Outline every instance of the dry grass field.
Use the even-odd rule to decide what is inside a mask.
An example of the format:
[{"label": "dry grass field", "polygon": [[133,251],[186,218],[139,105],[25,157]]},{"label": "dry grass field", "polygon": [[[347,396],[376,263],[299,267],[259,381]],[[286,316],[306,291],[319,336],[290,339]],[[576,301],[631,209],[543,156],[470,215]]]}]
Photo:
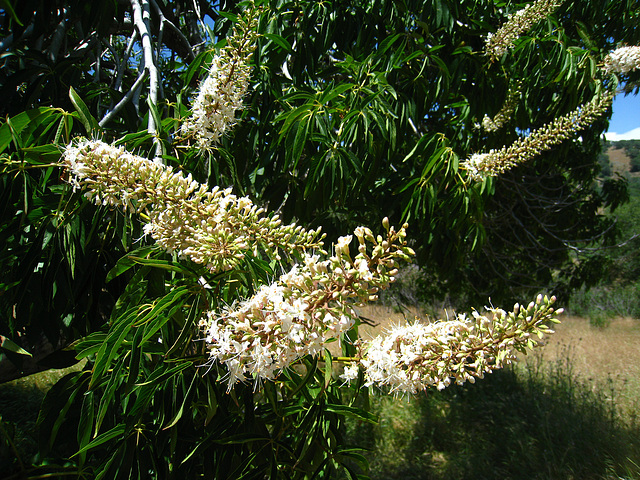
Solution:
[{"label": "dry grass field", "polygon": [[592,326],[587,319],[565,316],[556,329],[556,333],[549,338],[548,343],[540,352],[545,360],[560,360],[565,358],[569,360],[574,372],[581,380],[591,383],[594,389],[609,386],[615,396],[611,400],[628,415],[640,416],[640,320],[625,318],[612,319],[605,327]]}]

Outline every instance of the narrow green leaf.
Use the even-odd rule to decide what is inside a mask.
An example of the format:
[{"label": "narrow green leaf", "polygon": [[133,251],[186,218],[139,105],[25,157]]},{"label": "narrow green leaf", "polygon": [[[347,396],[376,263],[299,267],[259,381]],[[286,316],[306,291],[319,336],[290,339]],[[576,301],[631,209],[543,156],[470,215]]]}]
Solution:
[{"label": "narrow green leaf", "polygon": [[286,39],[279,35],[271,33],[264,33],[263,36],[269,40],[275,43],[288,52],[292,52],[292,47],[291,45]]},{"label": "narrow green leaf", "polygon": [[89,388],[91,390],[95,388],[98,383],[102,380],[102,375],[106,372],[125,338],[129,332],[137,317],[137,310],[133,309],[128,311],[123,315],[117,319],[117,323],[111,327],[105,340],[96,354],[96,359]]},{"label": "narrow green leaf", "polygon": [[201,313],[197,299],[191,306],[186,319],[178,337],[172,346],[166,351],[165,357],[169,358],[179,347],[188,348],[191,343],[190,340],[196,330],[196,321]]},{"label": "narrow green leaf", "polygon": [[[190,294],[189,287],[183,286],[173,290],[159,301],[145,317],[135,323],[138,325],[143,325],[149,322],[145,327],[145,334],[142,340],[142,344],[153,337],[171,317],[173,313],[184,305],[183,297]],[[165,310],[170,310],[165,314]]]},{"label": "narrow green leaf", "polygon": [[119,259],[114,267],[107,273],[105,281],[107,283],[130,269],[137,264],[141,264],[142,262],[136,260],[141,259],[145,259],[152,252],[158,248],[155,246],[146,246],[137,249]]},{"label": "narrow green leaf", "polygon": [[134,263],[151,267],[163,269],[169,271],[179,272],[184,274],[188,276],[198,276],[195,272],[187,267],[175,262],[171,261],[163,260],[153,258],[147,259],[130,254],[125,256]]},{"label": "narrow green leaf", "polygon": [[23,26],[23,24],[19,19],[11,3],[11,1],[7,0],[0,0],[0,6],[7,12],[8,12],[11,17],[18,25]]},{"label": "narrow green leaf", "polygon": [[221,438],[214,440],[214,443],[219,444],[225,445],[236,444],[243,444],[253,442],[269,442],[271,437],[258,435],[254,433],[238,433],[227,437]]},{"label": "narrow green leaf", "polygon": [[190,393],[197,378],[197,375],[193,375],[192,381],[185,395],[180,407],[178,411],[174,416],[172,420],[167,425],[162,428],[162,430],[166,430],[171,428],[176,425],[182,416],[185,409],[187,403],[190,398]]},{"label": "narrow green leaf", "polygon": [[137,380],[140,369],[140,364],[143,351],[143,342],[142,338],[144,334],[144,328],[137,328],[130,346],[129,365],[129,369],[126,383],[128,388],[132,388],[135,384]]},{"label": "narrow green leaf", "polygon": [[207,71],[207,65],[211,63],[212,56],[214,55],[214,51],[212,49],[208,49],[203,52],[196,56],[196,57],[189,65],[183,76],[184,85],[188,86],[194,83],[194,77]]},{"label": "narrow green leaf", "polygon": [[207,387],[207,412],[205,420],[204,425],[207,426],[216,414],[218,407],[218,402],[215,389],[212,383],[215,380],[211,379],[206,383]]},{"label": "narrow green leaf", "polygon": [[119,424],[106,432],[98,436],[92,441],[73,455],[72,454],[72,458],[93,448],[95,448],[108,442],[116,438],[123,436],[125,432],[125,424]]},{"label": "narrow green leaf", "polygon": [[[84,394],[80,415],[80,420],[78,425],[77,438],[79,448],[85,447],[89,442],[91,438],[92,429],[95,413],[94,396],[94,392],[90,391]],[[86,459],[86,452],[79,453],[79,463],[81,467]]]},{"label": "narrow green leaf", "polygon": [[324,383],[324,388],[327,388],[331,382],[333,370],[332,363],[332,356],[329,350],[325,349],[324,357],[325,357]]},{"label": "narrow green leaf", "polygon": [[23,148],[24,158],[28,163],[36,165],[56,163],[61,158],[61,152],[58,146],[52,144],[43,145]]},{"label": "narrow green leaf", "polygon": [[108,376],[108,380],[101,396],[96,417],[94,432],[94,436],[97,434],[108,411],[110,406],[113,407],[116,391],[124,381],[124,377],[120,373],[124,366],[124,361],[117,362],[110,375]]},{"label": "narrow green leaf", "polygon": [[31,357],[33,355],[24,349],[8,338],[0,334],[0,348],[17,354],[24,355]]},{"label": "narrow green leaf", "polygon": [[14,146],[17,151],[21,151],[23,147],[23,143],[19,132],[14,124],[12,119],[8,118],[6,120],[6,125],[9,129],[11,142],[13,142]]},{"label": "narrow green leaf", "polygon": [[368,422],[376,424],[378,420],[377,416],[371,413],[361,409],[355,407],[351,407],[346,405],[334,404],[325,404],[325,410],[328,412],[335,413],[341,415],[354,417]]},{"label": "narrow green leaf", "polygon": [[159,369],[155,370],[148,380],[142,383],[137,384],[136,387],[141,387],[149,385],[156,385],[164,382],[169,378],[186,369],[193,365],[193,361],[183,361],[183,362],[167,370]]},{"label": "narrow green leaf", "polygon": [[97,121],[91,114],[87,106],[81,98],[74,89],[73,87],[70,87],[69,93],[69,97],[76,110],[83,125],[87,134],[91,135],[94,131],[100,129]]},{"label": "narrow green leaf", "polygon": [[338,96],[347,91],[355,87],[355,85],[351,83],[342,83],[334,88],[327,90],[320,95],[319,100],[321,103],[325,104],[329,102]]},{"label": "narrow green leaf", "polygon": [[11,121],[4,124],[0,127],[0,153],[4,151],[11,142],[13,137],[12,129],[15,134],[19,134],[26,128],[33,128],[57,110],[50,107],[38,107],[38,108],[26,111],[14,116],[9,119]]},{"label": "narrow green leaf", "polygon": [[[305,376],[300,383],[298,383],[293,391],[288,395],[292,398],[296,396],[300,390],[304,388],[313,377],[316,371],[317,367],[318,359],[317,357],[313,357],[312,361],[308,361],[305,357],[304,361],[306,369],[307,370]],[[289,371],[285,371],[286,374]]]}]

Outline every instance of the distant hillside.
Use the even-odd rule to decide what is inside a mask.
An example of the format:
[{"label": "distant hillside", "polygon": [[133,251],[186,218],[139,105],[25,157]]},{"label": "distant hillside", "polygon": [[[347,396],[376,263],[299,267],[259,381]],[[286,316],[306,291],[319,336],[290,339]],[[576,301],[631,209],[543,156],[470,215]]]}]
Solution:
[{"label": "distant hillside", "polygon": [[626,141],[608,142],[603,146],[603,153],[608,159],[611,166],[612,173],[618,173],[621,175],[629,175],[633,177],[640,177],[640,140],[624,140]]},{"label": "distant hillside", "polygon": [[631,159],[625,152],[624,148],[618,148],[613,146],[609,146],[605,152],[611,164],[613,171],[622,175],[626,173],[630,173],[630,165]]}]

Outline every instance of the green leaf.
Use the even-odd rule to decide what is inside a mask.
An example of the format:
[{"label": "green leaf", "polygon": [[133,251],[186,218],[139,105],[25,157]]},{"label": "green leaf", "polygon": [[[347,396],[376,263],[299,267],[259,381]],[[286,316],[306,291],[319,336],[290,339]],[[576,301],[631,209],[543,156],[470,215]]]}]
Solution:
[{"label": "green leaf", "polygon": [[137,249],[122,257],[118,260],[116,264],[106,275],[105,282],[108,283],[134,266],[142,263],[137,260],[146,258],[152,251],[158,250],[158,246],[146,246]]},{"label": "green leaf", "polygon": [[74,400],[79,392],[84,389],[83,385],[88,381],[90,372],[73,372],[66,375],[56,382],[51,389],[47,392],[41,407],[36,424],[39,430],[44,433],[40,440],[40,445],[41,451],[49,452],[55,443],[58,432],[66,419],[66,414],[73,404]]},{"label": "green leaf", "polygon": [[61,149],[57,146],[52,144],[48,144],[44,145],[23,148],[24,158],[28,163],[35,165],[57,163],[61,156]]},{"label": "green leaf", "polygon": [[[94,397],[94,392],[89,391],[84,394],[80,415],[80,420],[78,425],[77,438],[79,448],[85,447],[90,441],[91,437],[93,422],[95,414]],[[79,453],[79,461],[80,467],[85,462],[86,456],[86,452]]]},{"label": "green leaf", "polygon": [[158,385],[164,382],[171,377],[192,366],[194,362],[190,361],[183,361],[175,366],[169,369],[164,370],[161,368],[157,368],[149,378],[148,380],[142,383],[137,384],[136,387],[141,387],[151,385]]},{"label": "green leaf", "polygon": [[167,425],[162,428],[162,430],[166,430],[175,426],[182,416],[185,409],[187,403],[190,398],[190,393],[197,378],[197,375],[194,375],[188,390],[185,395],[180,407],[178,411],[173,418]]},{"label": "green leaf", "polygon": [[120,373],[124,367],[124,361],[116,362],[115,366],[107,378],[107,381],[101,396],[96,417],[94,435],[95,437],[100,429],[103,421],[109,409],[109,407],[113,405],[117,389],[121,386],[124,381],[124,376]]},{"label": "green leaf", "polygon": [[[140,320],[136,321],[136,325],[145,325],[145,334],[142,340],[143,343],[150,339],[170,319],[173,313],[184,305],[182,298],[191,293],[188,286],[182,286],[173,290],[154,305],[151,311]],[[167,314],[163,314],[165,310],[169,310]]]},{"label": "green leaf", "polygon": [[8,12],[11,17],[18,25],[23,26],[23,23],[21,22],[16,14],[15,10],[14,10],[10,0],[0,0],[0,4],[5,11]]},{"label": "green leaf", "polygon": [[243,444],[253,442],[267,442],[271,441],[270,437],[265,435],[258,435],[254,433],[238,433],[227,437],[221,438],[214,440],[214,443],[219,444],[225,445],[236,444]]},{"label": "green leaf", "polygon": [[187,317],[178,337],[172,346],[167,351],[165,355],[168,359],[178,348],[182,347],[185,351],[191,344],[191,340],[196,331],[196,321],[201,314],[201,312],[197,299],[191,306]]},{"label": "green leaf", "polygon": [[340,415],[349,416],[363,420],[372,423],[377,424],[378,420],[377,416],[371,413],[364,410],[358,408],[345,405],[335,404],[326,404],[324,409],[328,412],[335,413]]},{"label": "green leaf", "polygon": [[73,87],[70,87],[69,93],[69,97],[76,110],[83,125],[87,134],[87,135],[91,135],[94,131],[100,129],[97,121],[91,114],[87,106],[81,98],[74,89]]},{"label": "green leaf", "polygon": [[333,370],[332,356],[329,350],[325,348],[325,353],[324,355],[325,359],[324,380],[324,388],[327,388],[331,382]]},{"label": "green leaf", "polygon": [[33,355],[21,347],[8,338],[0,334],[0,348],[14,353],[31,357]]},{"label": "green leaf", "polygon": [[89,388],[90,390],[94,389],[101,380],[103,375],[108,369],[116,355],[122,343],[128,334],[136,319],[138,314],[138,308],[128,310],[128,311],[117,319],[115,324],[111,327],[105,340],[96,354],[96,359]]},{"label": "green leaf", "polygon": [[263,36],[271,41],[275,43],[288,52],[292,52],[292,47],[291,45],[286,39],[279,35],[271,33],[264,33]]},{"label": "green leaf", "polygon": [[[312,361],[309,361],[306,357],[304,360],[305,366],[307,370],[305,376],[300,383],[292,382],[297,385],[294,390],[288,395],[291,397],[295,397],[309,382],[313,377],[317,368],[318,358],[317,356],[312,358]],[[289,373],[289,370],[286,370],[285,373]],[[296,373],[292,371],[291,373]]]},{"label": "green leaf", "polygon": [[348,90],[349,90],[355,87],[355,85],[351,83],[342,83],[336,87],[325,91],[321,94],[318,100],[322,103],[325,104],[331,101]]},{"label": "green leaf", "polygon": [[50,107],[39,107],[35,109],[28,110],[12,117],[4,124],[0,128],[0,153],[6,149],[14,139],[14,135],[20,135],[26,129],[34,129],[55,113],[60,111]]},{"label": "green leaf", "polygon": [[[157,268],[169,271],[179,272],[188,276],[197,276],[196,272],[181,264],[176,262],[151,258],[149,259],[140,257],[130,254],[129,253],[126,257],[134,263],[155,268]],[[141,249],[143,252],[145,251]]]},{"label": "green leaf", "polygon": [[92,441],[73,455],[72,454],[72,458],[85,452],[93,448],[95,448],[108,442],[116,438],[121,437],[124,435],[126,429],[124,424],[119,424],[109,430],[98,436]]},{"label": "green leaf", "polygon": [[207,70],[207,66],[211,61],[214,54],[214,50],[208,49],[197,55],[195,59],[189,64],[189,66],[184,74],[184,84],[188,86],[193,82],[194,76],[198,75],[202,72],[204,72]]}]

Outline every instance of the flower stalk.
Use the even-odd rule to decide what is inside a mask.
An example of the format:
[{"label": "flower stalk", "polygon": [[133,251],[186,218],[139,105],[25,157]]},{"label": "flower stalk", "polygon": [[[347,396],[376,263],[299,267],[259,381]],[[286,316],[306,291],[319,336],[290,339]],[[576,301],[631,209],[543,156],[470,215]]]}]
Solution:
[{"label": "flower stalk", "polygon": [[525,32],[529,30],[533,25],[549,16],[563,3],[563,0],[537,0],[513,14],[509,15],[507,21],[494,33],[489,33],[485,42],[485,53],[493,61],[497,60],[514,45],[516,40]]},{"label": "flower stalk", "polygon": [[180,172],[174,172],[172,168],[129,153],[123,148],[96,141],[85,140],[74,146],[68,146],[63,155],[63,162],[70,174],[69,182],[76,188],[84,189],[87,197],[98,204],[117,206],[141,215],[146,221],[144,232],[152,237],[165,250],[205,266],[213,273],[231,269],[250,253],[262,252],[270,258],[280,258],[281,253],[303,253],[310,250],[323,248],[321,230],[306,230],[294,224],[283,225],[277,215],[269,217],[247,197],[236,197],[229,188],[223,190],[216,186],[212,190]]},{"label": "flower stalk", "polygon": [[360,227],[354,231],[359,243],[357,255],[353,258],[349,249],[353,236],[341,237],[334,246],[334,254],[324,261],[317,255],[306,254],[303,261],[270,285],[263,285],[252,298],[217,312],[208,312],[200,322],[209,352],[209,363],[220,362],[228,368],[228,388],[252,375],[259,382],[275,378],[282,370],[306,355],[318,355],[331,342],[337,340],[355,325],[357,316],[353,308],[377,299],[376,292],[387,287],[395,280],[397,261],[407,261],[414,253],[406,244],[406,224],[398,232],[386,222],[386,237],[374,236],[368,228]]},{"label": "flower stalk", "polygon": [[509,121],[512,117],[518,104],[521,94],[522,82],[518,80],[512,88],[510,88],[505,101],[499,112],[492,118],[486,115],[484,116],[481,124],[480,125],[483,130],[490,133],[496,132],[502,129]]},{"label": "flower stalk", "polygon": [[604,114],[611,106],[613,95],[609,91],[596,96],[589,102],[580,106],[575,110],[532,132],[529,136],[518,139],[511,145],[482,154],[475,154],[461,163],[460,167],[467,171],[468,177],[474,181],[481,181],[491,176],[496,176],[550,149],[571,137],[576,133],[585,128]]},{"label": "flower stalk", "polygon": [[183,122],[180,132],[185,139],[193,139],[197,147],[203,150],[211,150],[220,141],[221,137],[236,124],[235,112],[243,108],[243,98],[247,91],[251,71],[250,60],[255,47],[257,35],[256,29],[261,9],[252,6],[234,27],[233,34],[227,38],[227,43],[218,54],[214,55],[207,76],[201,85],[192,107],[192,115]]},{"label": "flower stalk", "polygon": [[[426,324],[416,323],[393,327],[387,334],[376,337],[365,348],[365,353],[359,363],[364,370],[365,384],[389,388],[392,392],[413,393],[435,387],[441,390],[453,383],[462,384],[467,381],[474,382],[476,378],[483,378],[485,374],[514,362],[518,352],[524,352],[537,346],[544,335],[553,333],[547,323],[558,323],[557,316],[562,313],[562,309],[554,310],[552,306],[556,299],[540,295],[526,307],[516,304],[511,312],[493,308],[487,308],[490,317],[473,311],[471,317],[461,314],[454,320]],[[358,376],[358,365],[354,364],[345,368],[342,378],[346,381],[353,381]]]}]

